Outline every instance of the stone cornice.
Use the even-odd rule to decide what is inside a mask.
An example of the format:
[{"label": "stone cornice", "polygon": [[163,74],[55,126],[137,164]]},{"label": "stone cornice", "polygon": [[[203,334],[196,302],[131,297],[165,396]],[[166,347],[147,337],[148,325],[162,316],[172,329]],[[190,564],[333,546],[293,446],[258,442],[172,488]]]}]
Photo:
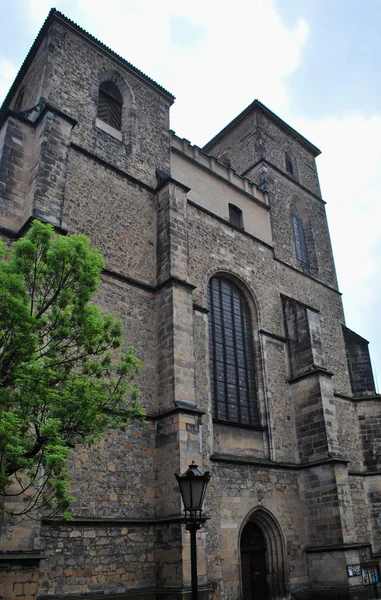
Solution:
[{"label": "stone cornice", "polygon": [[138,526],[142,526],[173,523],[182,523],[186,521],[183,515],[169,515],[162,517],[106,517],[76,516],[72,516],[70,520],[66,520],[60,517],[49,517],[42,520],[43,524],[48,525],[56,525],[69,526],[73,525],[92,526],[118,526],[123,525]]},{"label": "stone cornice", "polygon": [[342,551],[360,548],[367,548],[371,546],[370,543],[341,543],[343,544],[338,544],[318,546],[309,546],[304,548],[305,553],[317,553],[335,551]]},{"label": "stone cornice", "polygon": [[381,401],[381,394],[377,394],[366,396],[350,396],[339,392],[335,392],[333,396],[340,398],[354,402],[359,403],[357,402],[376,401]]},{"label": "stone cornice", "polygon": [[215,453],[210,456],[210,461],[223,463],[238,464],[249,466],[255,466],[259,468],[286,470],[298,471],[317,467],[328,464],[336,464],[341,463],[348,464],[350,460],[340,457],[331,457],[307,463],[297,463],[277,462],[273,462],[269,460],[253,457],[247,457]]},{"label": "stone cornice", "polygon": [[288,342],[287,341],[287,338],[283,336],[267,331],[263,329],[259,329],[259,333],[262,335],[278,341],[284,343]]},{"label": "stone cornice", "polygon": [[[301,270],[286,262],[274,255],[274,260],[279,263],[296,272],[312,280],[326,288],[341,296],[342,296],[342,293],[337,289],[328,284],[325,283],[321,280]],[[274,251],[275,253],[276,251],[276,247]]]},{"label": "stone cornice", "polygon": [[354,471],[348,471],[348,475],[352,476],[369,477],[377,476],[381,476],[381,470],[369,471],[356,471],[352,470]]},{"label": "stone cornice", "polygon": [[163,419],[174,414],[187,414],[197,416],[202,416],[206,414],[205,412],[200,410],[195,406],[177,400],[175,406],[157,413],[146,414],[146,419],[154,421]]},{"label": "stone cornice", "polygon": [[290,378],[287,380],[289,384],[293,383],[311,376],[318,375],[322,375],[331,378],[334,374],[331,372],[322,367],[315,366],[310,370]]}]

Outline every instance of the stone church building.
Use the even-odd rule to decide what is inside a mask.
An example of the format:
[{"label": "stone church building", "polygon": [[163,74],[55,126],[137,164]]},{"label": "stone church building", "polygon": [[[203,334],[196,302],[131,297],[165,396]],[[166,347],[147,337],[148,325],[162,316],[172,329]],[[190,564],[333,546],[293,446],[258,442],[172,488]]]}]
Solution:
[{"label": "stone church building", "polygon": [[190,539],[183,523],[181,499],[174,473],[183,473],[192,460],[212,474],[205,501],[206,521],[198,533],[199,598],[203,600],[357,599],[381,597],[377,584],[381,554],[381,397],[376,394],[366,340],[346,327],[315,160],[320,151],[256,99],[202,149],[169,131],[169,112],[174,96],[61,14],[52,9],[0,110],[0,234],[9,241],[22,235],[34,217],[53,224],[60,233],[85,233],[104,255],[106,263],[97,303],[124,321],[127,343],[134,344],[144,366],[139,381],[148,424],[112,434],[96,446],[77,448],[72,461],[73,520],[46,518],[37,523],[26,522],[0,541],[0,599],[64,599],[177,600],[190,598]]}]

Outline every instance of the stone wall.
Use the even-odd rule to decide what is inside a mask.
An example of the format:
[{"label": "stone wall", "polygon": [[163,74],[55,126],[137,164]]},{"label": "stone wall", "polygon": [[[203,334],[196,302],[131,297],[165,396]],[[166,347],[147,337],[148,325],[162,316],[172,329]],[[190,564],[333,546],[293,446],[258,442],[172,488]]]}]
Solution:
[{"label": "stone wall", "polygon": [[[110,57],[109,53],[102,51],[94,44],[90,44],[75,32],[70,30],[59,23],[53,23],[50,33],[53,51],[49,58],[55,66],[45,79],[46,99],[74,118],[78,123],[73,135],[73,142],[81,145],[98,156],[122,169],[127,171],[133,176],[151,186],[156,186],[156,169],[169,170],[169,107],[172,101],[170,95],[159,90],[155,85],[151,86],[134,73],[121,61]],[[124,81],[130,97],[124,98],[125,102],[133,102],[136,107],[136,143],[124,143],[95,126],[99,86],[102,73],[117,74]],[[69,63],[71,68],[67,69]]]},{"label": "stone wall", "polygon": [[285,156],[287,151],[293,161],[295,175],[294,178],[287,176],[290,180],[294,179],[320,197],[320,190],[315,161],[315,157],[319,154],[319,150],[313,146],[267,109],[258,102],[254,102],[249,110],[244,111],[244,115],[233,128],[210,142],[204,147],[205,151],[218,157],[228,158],[233,168],[242,175],[248,175],[258,161],[264,160],[284,173],[286,172]]},{"label": "stone wall", "polygon": [[[51,43],[50,37],[48,34],[41,43],[29,65],[27,71],[17,87],[11,100],[10,106],[13,110],[21,92],[23,96],[22,102],[18,108],[18,111],[25,111],[36,106],[40,100],[40,98],[45,96],[44,84],[49,76],[49,68],[50,64],[49,57],[52,53],[54,48]],[[48,73],[46,72],[48,68]]]},{"label": "stone wall", "polygon": [[141,525],[111,523],[107,525],[96,525],[92,522],[78,526],[74,523],[63,525],[48,524],[42,532],[44,560],[41,565],[39,595],[69,594],[76,595],[86,592],[117,593],[123,592],[126,588],[147,587],[153,586],[155,581],[155,533],[153,527]]},{"label": "stone wall", "polygon": [[105,258],[106,268],[120,275],[128,276],[152,285],[156,280],[156,215],[153,194],[135,182],[96,161],[91,157],[72,149],[70,153],[63,216],[63,226],[72,233],[83,233],[89,236],[95,246],[101,251]]},{"label": "stone wall", "polygon": [[359,404],[357,409],[360,438],[363,447],[364,465],[367,471],[378,471],[381,467],[381,425],[380,402],[378,398],[374,400],[364,401]]},{"label": "stone wall", "polygon": [[355,396],[361,396],[374,395],[376,392],[371,363],[368,346],[369,342],[343,325],[343,334],[345,343],[348,366],[352,390]]}]

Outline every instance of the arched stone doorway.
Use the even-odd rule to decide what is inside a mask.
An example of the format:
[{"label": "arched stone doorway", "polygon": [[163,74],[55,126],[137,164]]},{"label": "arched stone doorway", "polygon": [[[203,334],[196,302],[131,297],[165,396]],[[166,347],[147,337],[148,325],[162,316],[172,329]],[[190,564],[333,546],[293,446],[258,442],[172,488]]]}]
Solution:
[{"label": "arched stone doorway", "polygon": [[249,521],[244,528],[241,535],[241,566],[242,588],[242,600],[268,600],[267,578],[266,567],[266,548],[265,539],[261,530],[257,524]]},{"label": "arched stone doorway", "polygon": [[286,593],[285,568],[282,534],[276,521],[270,513],[261,507],[252,514],[242,529],[240,539],[241,573],[241,588],[242,600],[276,600],[284,597]]}]

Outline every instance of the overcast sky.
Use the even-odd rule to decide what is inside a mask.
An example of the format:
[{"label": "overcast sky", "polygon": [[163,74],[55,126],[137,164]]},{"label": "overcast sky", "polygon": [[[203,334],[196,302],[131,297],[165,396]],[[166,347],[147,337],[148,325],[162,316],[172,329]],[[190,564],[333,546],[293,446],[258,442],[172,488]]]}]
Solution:
[{"label": "overcast sky", "polygon": [[340,289],[343,293],[347,325],[371,342],[370,349],[378,380],[381,385],[381,320],[379,315],[381,300],[381,85],[380,67],[381,45],[381,0],[236,0],[232,2],[218,0],[109,0],[106,4],[96,0],[8,0],[0,0],[2,11],[0,26],[0,104],[51,7],[54,6],[178,97],[171,111],[171,127],[181,136],[201,147],[256,97],[322,150],[318,165],[323,197],[328,203],[327,209]]}]

